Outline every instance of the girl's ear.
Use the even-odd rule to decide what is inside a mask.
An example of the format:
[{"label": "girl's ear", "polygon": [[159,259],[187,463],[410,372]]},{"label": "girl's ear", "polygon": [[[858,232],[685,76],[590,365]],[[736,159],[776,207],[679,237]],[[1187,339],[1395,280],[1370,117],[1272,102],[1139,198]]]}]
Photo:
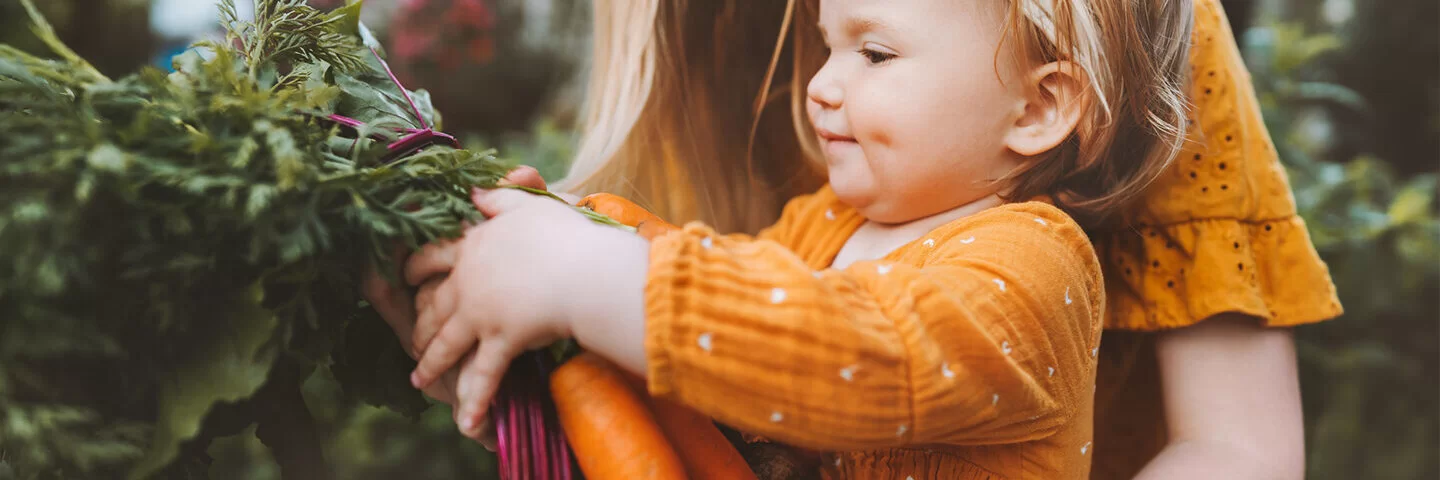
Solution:
[{"label": "girl's ear", "polygon": [[1005,138],[1006,147],[1019,154],[1026,156],[1040,155],[1056,147],[1070,137],[1077,127],[1089,99],[1085,88],[1087,81],[1079,65],[1066,61],[1056,61],[1037,67],[1026,75],[1028,93],[1022,109]]}]

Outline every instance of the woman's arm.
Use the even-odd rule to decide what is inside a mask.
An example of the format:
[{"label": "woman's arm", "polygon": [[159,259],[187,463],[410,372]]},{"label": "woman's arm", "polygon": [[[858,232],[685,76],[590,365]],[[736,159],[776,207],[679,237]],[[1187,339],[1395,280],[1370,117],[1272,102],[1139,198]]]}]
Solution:
[{"label": "woman's arm", "polygon": [[1138,476],[1136,480],[1233,479],[1303,479],[1305,465],[1302,410],[1292,330],[1264,327],[1250,317],[1238,314],[1221,314],[1192,326],[1160,334],[1157,349],[1170,441]]}]

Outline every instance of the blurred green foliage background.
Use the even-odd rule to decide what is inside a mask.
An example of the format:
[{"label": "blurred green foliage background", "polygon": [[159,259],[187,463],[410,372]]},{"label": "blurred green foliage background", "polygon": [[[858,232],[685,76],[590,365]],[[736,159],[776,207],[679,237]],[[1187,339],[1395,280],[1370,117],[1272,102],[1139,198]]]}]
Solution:
[{"label": "blurred green foliage background", "polygon": [[[1238,0],[1225,2],[1251,70],[1269,128],[1286,163],[1298,203],[1316,245],[1330,267],[1347,312],[1342,319],[1298,330],[1311,479],[1440,479],[1440,285],[1440,205],[1437,201],[1437,163],[1440,159],[1440,40],[1433,29],[1440,10],[1434,0]],[[406,84],[431,90],[446,119],[445,129],[462,135],[470,145],[496,145],[504,156],[536,165],[548,179],[559,178],[573,154],[580,79],[589,50],[588,3],[559,0],[367,0],[366,21],[382,35]],[[416,420],[370,406],[347,403],[328,370],[321,369],[307,381],[304,394],[320,425],[326,456],[338,479],[418,479],[493,478],[494,456],[455,433],[448,406],[433,406]],[[161,65],[187,42],[208,34],[204,12],[188,12],[208,0],[50,0],[41,5],[69,44],[109,75],[123,74],[146,64]],[[274,479],[279,471],[264,447],[248,431],[210,444],[211,476],[220,479]],[[37,51],[15,0],[0,0],[0,42]],[[0,480],[10,476],[0,444]],[[319,7],[334,6],[340,0],[310,0]]]}]

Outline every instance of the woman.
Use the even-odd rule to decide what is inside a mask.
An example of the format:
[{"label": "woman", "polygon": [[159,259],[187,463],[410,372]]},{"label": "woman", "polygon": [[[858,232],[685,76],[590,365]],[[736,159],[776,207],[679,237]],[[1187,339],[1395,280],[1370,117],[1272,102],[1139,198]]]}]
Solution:
[{"label": "woman", "polygon": [[[1092,232],[1105,267],[1111,308],[1101,349],[1092,476],[1099,479],[1304,478],[1303,426],[1294,345],[1289,327],[1331,319],[1342,313],[1327,270],[1312,247],[1260,115],[1254,93],[1218,0],[1195,0],[1196,23],[1191,52],[1193,117],[1188,147],[1129,214],[1110,230]],[[773,221],[787,198],[815,189],[824,179],[801,108],[803,85],[825,59],[794,57],[787,45],[819,41],[814,2],[690,2],[683,0],[595,1],[595,53],[584,139],[571,173],[556,189],[569,192],[604,191],[630,197],[671,222],[702,220],[722,230],[751,232]],[[406,328],[404,298],[387,315],[398,330]]]}]

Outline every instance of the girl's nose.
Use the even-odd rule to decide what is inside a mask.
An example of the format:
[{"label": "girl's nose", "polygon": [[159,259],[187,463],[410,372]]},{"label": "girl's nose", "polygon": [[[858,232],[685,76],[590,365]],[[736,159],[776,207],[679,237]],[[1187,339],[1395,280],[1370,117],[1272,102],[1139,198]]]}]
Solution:
[{"label": "girl's nose", "polygon": [[844,92],[840,85],[836,80],[831,63],[827,62],[825,66],[811,79],[807,86],[807,95],[810,100],[827,109],[837,109],[843,104]]}]

